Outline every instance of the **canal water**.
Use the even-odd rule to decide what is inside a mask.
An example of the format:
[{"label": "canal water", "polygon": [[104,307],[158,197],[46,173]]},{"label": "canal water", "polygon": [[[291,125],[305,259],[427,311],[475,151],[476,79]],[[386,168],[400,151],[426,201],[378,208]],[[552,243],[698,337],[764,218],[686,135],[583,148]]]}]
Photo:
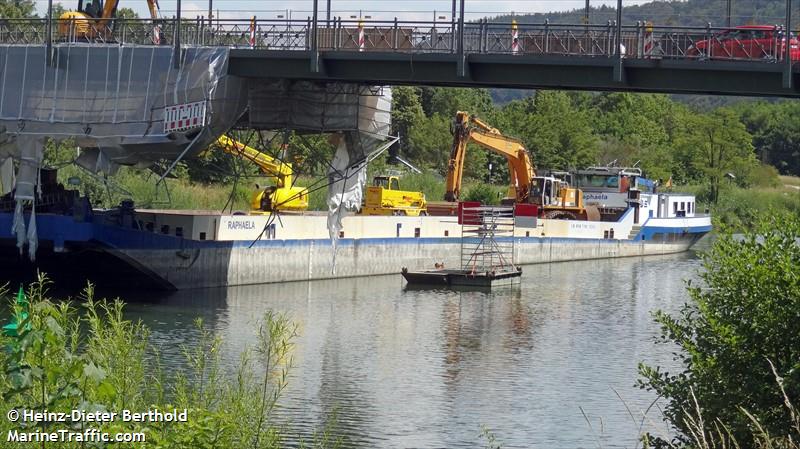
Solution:
[{"label": "canal water", "polygon": [[129,301],[128,316],[142,319],[153,331],[153,341],[161,347],[165,364],[181,365],[180,344],[192,344],[197,337],[191,321],[200,316],[225,340],[231,355],[252,341],[256,319],[269,309],[287,314],[300,328],[293,353],[294,365],[278,414],[294,438],[308,438],[335,413],[336,432],[344,436],[348,447],[383,448],[483,448],[487,441],[480,436],[482,425],[491,430],[503,448],[634,448],[642,431],[666,432],[656,406],[643,417],[655,396],[636,387],[637,365],[643,361],[673,369],[672,346],[654,343],[658,330],[650,315],[657,308],[675,313],[686,299],[684,279],[694,277],[701,264],[691,252],[679,255],[525,266],[521,286],[487,293],[405,289],[401,275],[177,292],[164,297]]}]

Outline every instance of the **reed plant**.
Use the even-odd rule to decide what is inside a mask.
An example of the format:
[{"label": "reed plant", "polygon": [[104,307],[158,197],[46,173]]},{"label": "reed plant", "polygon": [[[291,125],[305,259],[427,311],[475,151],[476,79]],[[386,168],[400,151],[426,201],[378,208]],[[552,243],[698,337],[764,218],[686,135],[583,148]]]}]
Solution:
[{"label": "reed plant", "polygon": [[[170,373],[164,369],[147,327],[142,322],[125,319],[123,301],[97,301],[90,285],[77,301],[56,301],[48,296],[49,281],[41,275],[10,307],[16,330],[6,329],[0,339],[0,410],[31,410],[69,413],[73,410],[120,412],[125,409],[134,412],[188,410],[186,422],[123,422],[119,420],[91,425],[105,433],[143,432],[147,443],[85,445],[81,443],[48,443],[47,447],[61,448],[108,447],[128,447],[170,449],[211,448],[242,448],[265,449],[285,447],[285,430],[275,421],[275,412],[282,393],[287,386],[297,328],[286,316],[272,312],[265,313],[257,322],[254,342],[242,350],[237,363],[226,363],[224,341],[200,320],[195,322],[199,342],[182,348],[185,368]],[[9,432],[56,431],[60,429],[81,430],[86,423],[14,422],[4,419],[0,421],[0,434],[5,439]],[[314,448],[340,447],[342,443],[326,428],[315,441]]]}]

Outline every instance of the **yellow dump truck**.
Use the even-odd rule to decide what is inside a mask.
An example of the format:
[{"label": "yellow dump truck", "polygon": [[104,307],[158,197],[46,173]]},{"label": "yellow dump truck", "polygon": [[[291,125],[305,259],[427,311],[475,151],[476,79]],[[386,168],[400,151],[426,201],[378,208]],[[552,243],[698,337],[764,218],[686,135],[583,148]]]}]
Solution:
[{"label": "yellow dump truck", "polygon": [[383,215],[414,216],[427,215],[427,204],[424,193],[420,192],[400,191],[399,179],[394,176],[378,176],[373,179],[373,185],[368,187],[366,193],[364,203],[360,213],[364,215]]}]

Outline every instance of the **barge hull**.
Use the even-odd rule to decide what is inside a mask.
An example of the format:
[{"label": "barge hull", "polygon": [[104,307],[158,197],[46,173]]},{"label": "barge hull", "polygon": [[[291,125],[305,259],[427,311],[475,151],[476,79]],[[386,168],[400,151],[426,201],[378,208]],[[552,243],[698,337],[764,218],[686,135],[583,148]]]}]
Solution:
[{"label": "barge hull", "polygon": [[[68,265],[71,254],[99,253],[110,256],[152,280],[154,287],[164,289],[186,289],[393,274],[399,274],[402,266],[412,270],[430,270],[438,263],[451,269],[460,266],[461,238],[450,237],[343,238],[338,241],[334,262],[334,251],[329,239],[196,240],[110,225],[99,222],[77,222],[68,216],[40,214],[37,218],[40,244],[36,260],[41,261],[58,256],[59,265]],[[710,225],[678,228],[643,227],[632,240],[534,236],[514,237],[514,259],[518,265],[597,259],[671,254],[686,251],[710,229]],[[21,256],[10,233],[12,214],[0,214],[0,236],[1,262],[17,266],[27,259],[27,251]],[[90,271],[84,278],[95,281]],[[36,264],[30,264],[35,273]]]}]

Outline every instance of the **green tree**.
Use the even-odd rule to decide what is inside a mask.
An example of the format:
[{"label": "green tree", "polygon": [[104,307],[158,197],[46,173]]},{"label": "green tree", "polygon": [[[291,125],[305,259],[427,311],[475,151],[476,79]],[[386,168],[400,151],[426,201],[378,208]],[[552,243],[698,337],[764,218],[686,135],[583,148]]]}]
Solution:
[{"label": "green tree", "polygon": [[454,117],[457,111],[465,111],[471,114],[484,115],[493,110],[494,108],[491,96],[487,89],[465,88],[438,88],[426,88],[430,90],[423,95],[423,107],[427,115],[441,114],[447,117]]},{"label": "green tree", "polygon": [[0,0],[0,17],[5,18],[20,18],[35,17],[35,2],[30,0]]},{"label": "green tree", "polygon": [[506,135],[518,137],[523,141],[537,167],[562,169],[583,167],[596,163],[597,141],[590,124],[587,111],[574,109],[570,98],[566,93],[558,91],[538,91],[534,97],[510,103],[498,114],[494,124]]},{"label": "green tree", "polygon": [[410,150],[410,137],[412,128],[419,125],[425,118],[424,113],[417,88],[400,86],[392,89],[392,134],[400,137],[398,147],[400,154],[407,155],[413,154]]},{"label": "green tree", "polygon": [[[700,285],[688,284],[690,300],[675,317],[659,311],[655,316],[662,329],[661,340],[678,346],[677,358],[684,365],[679,372],[672,373],[644,364],[640,364],[641,387],[655,392],[668,401],[663,414],[680,434],[680,441],[694,448],[700,433],[720,439],[734,438],[738,444],[702,445],[702,447],[753,447],[788,448],[788,438],[800,439],[798,423],[785,402],[786,397],[797,404],[800,393],[800,266],[800,216],[787,214],[762,217],[753,229],[739,239],[727,232],[723,233],[703,259]],[[764,437],[754,430],[756,426],[745,410],[755,418],[774,441],[774,445],[756,445],[755,438]],[[668,447],[667,441],[655,441],[657,447]]]},{"label": "green tree", "polygon": [[662,95],[619,93],[604,93],[595,97],[587,106],[593,109],[591,115],[596,131],[602,139],[600,162],[610,162],[616,160],[619,165],[630,166],[638,163],[649,177],[656,179],[666,179],[673,174],[673,152],[675,135],[680,126],[685,115],[685,108]]},{"label": "green tree", "polygon": [[410,149],[408,154],[412,161],[422,166],[436,169],[441,174],[445,173],[450,152],[452,140],[450,129],[452,119],[443,116],[438,113],[430,117],[426,117],[421,120],[418,126],[415,126],[411,129],[409,137]]},{"label": "green tree", "polygon": [[52,17],[57,18],[58,18],[64,13],[68,11],[69,10],[62,5],[64,4],[58,3],[54,3],[53,6],[52,13]]},{"label": "green tree", "polygon": [[753,136],[753,143],[759,156],[765,161],[775,166],[781,173],[791,175],[800,176],[800,122],[798,118],[800,114],[800,105],[796,102],[788,101],[777,103],[766,103],[766,102],[742,104],[736,108],[748,130]]},{"label": "green tree", "polygon": [[746,182],[751,171],[758,166],[752,144],[752,138],[736,115],[731,110],[721,109],[709,115],[696,114],[687,118],[683,132],[677,143],[680,162],[686,172],[696,179],[705,181],[709,188],[709,200],[714,203],[718,202],[722,180],[731,172],[740,185]]},{"label": "green tree", "polygon": [[129,8],[119,8],[116,13],[116,17],[122,19],[138,19],[139,17],[138,13],[136,13],[133,9]]}]

